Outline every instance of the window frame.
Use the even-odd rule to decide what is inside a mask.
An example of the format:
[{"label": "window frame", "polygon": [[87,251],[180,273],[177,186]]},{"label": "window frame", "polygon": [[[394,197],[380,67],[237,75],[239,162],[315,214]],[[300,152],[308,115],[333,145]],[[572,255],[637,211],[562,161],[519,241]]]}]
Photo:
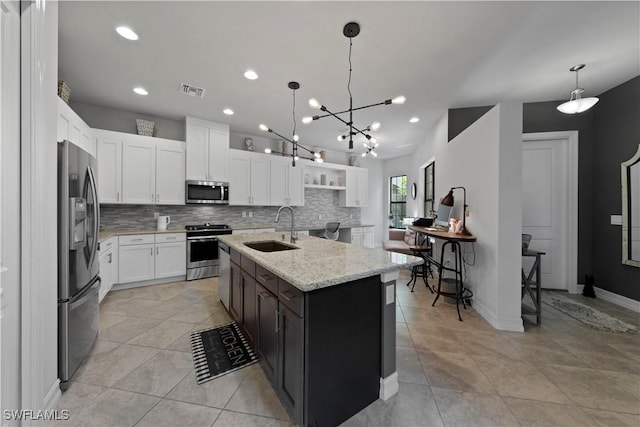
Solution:
[{"label": "window frame", "polygon": [[[398,175],[390,177],[388,190],[390,219],[389,228],[405,228],[402,222],[404,217],[406,217],[407,199],[407,175]],[[393,201],[393,193],[394,179],[397,187],[401,188],[397,183],[397,178],[404,179],[404,200],[398,201]],[[393,208],[399,205],[403,206],[399,211]],[[401,195],[400,191],[396,195]]]},{"label": "window frame", "polygon": [[[425,166],[424,181],[424,216],[427,217],[429,213],[433,211],[435,206],[435,161],[431,161],[428,165]],[[431,184],[429,187],[429,178],[431,178]],[[429,196],[429,190],[431,194]]]}]

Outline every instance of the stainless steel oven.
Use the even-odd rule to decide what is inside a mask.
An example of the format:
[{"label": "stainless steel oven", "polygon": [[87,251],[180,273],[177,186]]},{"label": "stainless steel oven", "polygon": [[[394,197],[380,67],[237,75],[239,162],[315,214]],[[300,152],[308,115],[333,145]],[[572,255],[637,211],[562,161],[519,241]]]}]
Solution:
[{"label": "stainless steel oven", "polygon": [[206,223],[198,225],[189,225],[185,227],[187,231],[186,235],[187,239],[187,280],[193,280],[202,278],[219,276],[218,241],[217,236],[227,234],[231,234],[231,229],[226,225],[218,225]]}]

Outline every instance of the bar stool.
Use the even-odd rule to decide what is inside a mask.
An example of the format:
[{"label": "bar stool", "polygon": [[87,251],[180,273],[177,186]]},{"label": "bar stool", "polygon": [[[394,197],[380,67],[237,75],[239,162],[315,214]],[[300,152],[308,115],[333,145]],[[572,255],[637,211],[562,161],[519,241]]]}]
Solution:
[{"label": "bar stool", "polygon": [[[432,248],[427,238],[422,243],[422,245],[418,245],[410,246],[410,250],[414,253],[412,254],[422,259],[423,263],[412,267],[411,279],[406,286],[411,285],[411,292],[414,292],[414,288],[418,277],[422,277],[425,285],[433,295],[434,292],[427,280],[429,275],[433,278],[433,273],[431,268],[431,264],[428,258],[431,254]],[[423,246],[426,241],[427,245]],[[416,240],[418,238],[416,234]]]}]

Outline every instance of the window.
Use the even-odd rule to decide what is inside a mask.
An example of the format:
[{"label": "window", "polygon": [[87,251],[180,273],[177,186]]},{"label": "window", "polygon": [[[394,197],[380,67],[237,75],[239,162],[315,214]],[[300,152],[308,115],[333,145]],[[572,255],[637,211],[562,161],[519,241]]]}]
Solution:
[{"label": "window", "polygon": [[390,220],[389,224],[390,228],[403,228],[402,220],[406,215],[407,182],[406,174],[401,176],[395,176],[390,178],[390,187],[389,191],[390,197]]},{"label": "window", "polygon": [[425,171],[425,192],[424,196],[425,201],[424,210],[424,217],[428,216],[430,212],[434,211],[434,203],[435,181],[435,161],[426,166]]}]

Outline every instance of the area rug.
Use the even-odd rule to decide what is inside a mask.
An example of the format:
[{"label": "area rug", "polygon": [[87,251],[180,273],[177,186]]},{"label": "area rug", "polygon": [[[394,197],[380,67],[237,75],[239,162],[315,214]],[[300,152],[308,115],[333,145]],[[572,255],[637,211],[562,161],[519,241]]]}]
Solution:
[{"label": "area rug", "polygon": [[197,382],[201,384],[256,362],[258,358],[254,350],[245,338],[241,329],[234,321],[227,324],[213,328],[192,332],[191,337],[191,344]]},{"label": "area rug", "polygon": [[553,292],[544,291],[542,294],[542,302],[595,329],[605,331],[632,334],[638,334],[640,330],[635,326],[627,323],[591,307],[574,300]]}]

